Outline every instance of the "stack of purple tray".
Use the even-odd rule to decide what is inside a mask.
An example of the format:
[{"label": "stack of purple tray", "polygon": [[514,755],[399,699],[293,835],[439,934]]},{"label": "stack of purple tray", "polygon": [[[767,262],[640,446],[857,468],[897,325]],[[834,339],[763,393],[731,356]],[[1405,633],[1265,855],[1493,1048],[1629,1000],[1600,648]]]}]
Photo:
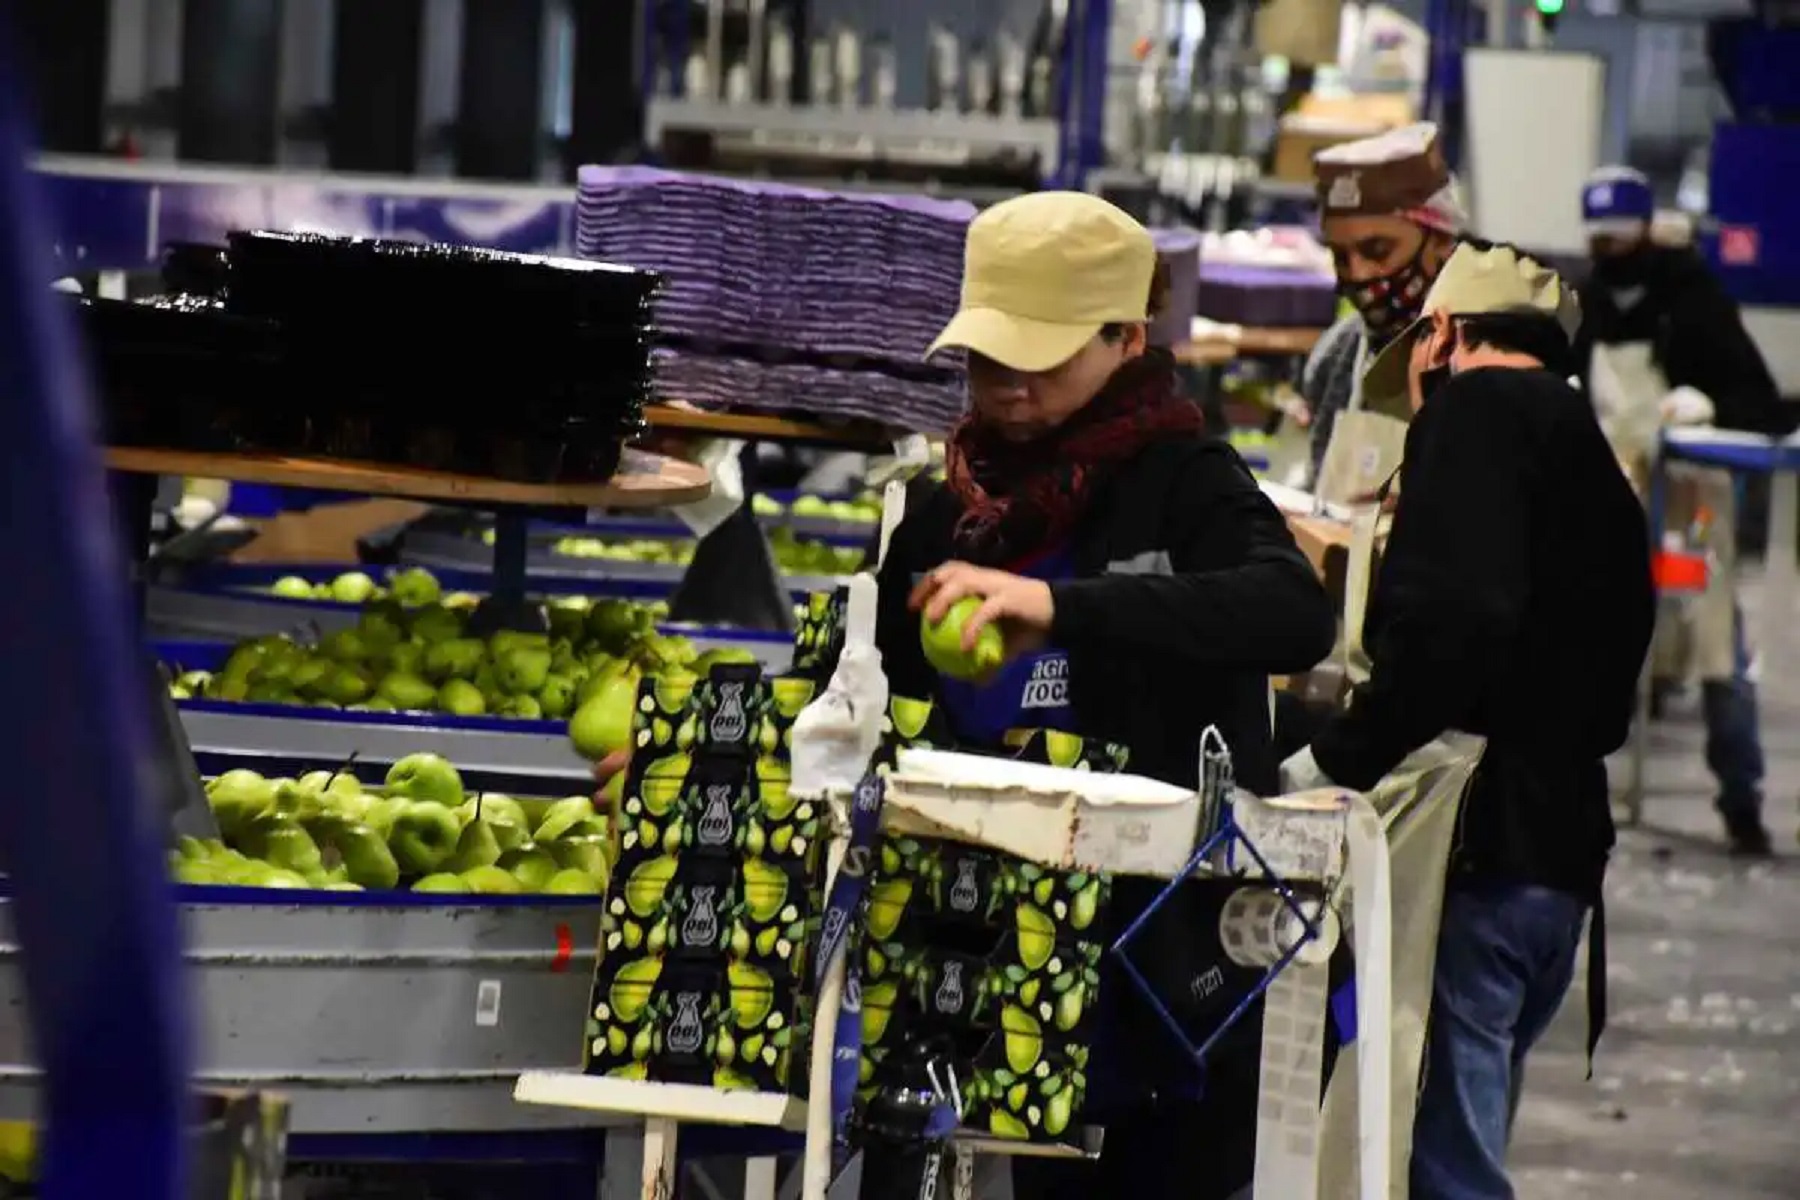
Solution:
[{"label": "stack of purple tray", "polygon": [[1297,270],[1245,267],[1210,264],[1202,266],[1198,290],[1198,315],[1217,321],[1255,327],[1329,327],[1336,318],[1337,296],[1333,277]]},{"label": "stack of purple tray", "polygon": [[953,422],[963,403],[957,371],[921,365],[921,354],[957,309],[965,234],[974,206],[925,198],[850,194],[633,167],[588,167],[579,170],[575,242],[579,255],[658,271],[665,281],[655,306],[659,335],[673,352],[660,357],[659,391],[690,402],[875,417],[891,424],[937,430]]},{"label": "stack of purple tray", "polygon": [[947,372],[940,378],[885,372],[868,363],[852,369],[802,361],[777,362],[758,357],[669,348],[658,351],[655,358],[657,388],[660,393],[705,408],[751,407],[776,411],[796,410],[849,419],[858,419],[929,433],[948,431],[962,415],[966,403],[962,378]]}]

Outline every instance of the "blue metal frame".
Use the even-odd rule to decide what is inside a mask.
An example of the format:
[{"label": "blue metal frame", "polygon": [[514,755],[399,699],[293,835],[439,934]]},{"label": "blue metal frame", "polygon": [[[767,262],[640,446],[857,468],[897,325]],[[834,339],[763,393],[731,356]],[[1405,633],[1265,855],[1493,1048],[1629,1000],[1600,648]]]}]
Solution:
[{"label": "blue metal frame", "polygon": [[[41,1195],[56,1200],[128,1195],[139,1200],[175,1200],[184,1194],[188,1116],[186,1018],[176,918],[162,856],[169,814],[155,810],[145,782],[155,744],[129,604],[124,554],[114,527],[86,377],[67,313],[45,284],[55,275],[52,224],[38,184],[24,167],[32,143],[7,15],[0,12],[0,269],[0,387],[11,423],[0,457],[10,519],[0,527],[0,555],[20,568],[0,605],[0,627],[9,631],[5,668],[13,680],[0,713],[0,754],[17,784],[0,810],[0,845],[7,847],[35,1046],[44,1071]],[[81,688],[24,684],[54,679],[80,679]]]},{"label": "blue metal frame", "polygon": [[[1160,1020],[1188,1054],[1192,1062],[1202,1070],[1211,1051],[1294,960],[1305,945],[1321,936],[1323,916],[1311,917],[1296,899],[1292,886],[1277,873],[1251,839],[1236,824],[1227,807],[1218,830],[1205,840],[1184,866],[1115,942],[1110,950]],[[1232,856],[1241,845],[1262,872],[1262,877],[1244,879],[1245,887],[1265,887],[1275,891],[1289,911],[1303,924],[1303,935],[1279,957],[1211,1033],[1197,1047],[1126,951],[1128,946],[1177,889],[1193,877],[1214,852],[1222,847]]]}]

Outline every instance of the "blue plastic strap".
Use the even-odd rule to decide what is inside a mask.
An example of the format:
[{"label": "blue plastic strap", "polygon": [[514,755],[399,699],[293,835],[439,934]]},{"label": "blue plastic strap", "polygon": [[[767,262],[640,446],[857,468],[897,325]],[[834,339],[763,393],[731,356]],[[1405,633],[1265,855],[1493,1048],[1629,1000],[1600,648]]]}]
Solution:
[{"label": "blue plastic strap", "polygon": [[1348,1046],[1355,1042],[1358,1030],[1355,981],[1353,977],[1330,995],[1329,1010],[1338,1032],[1341,1046]]},{"label": "blue plastic strap", "polygon": [[[821,991],[835,957],[847,950],[848,936],[875,865],[885,787],[883,778],[872,771],[861,780],[854,794],[850,818],[849,844],[831,887],[816,957],[816,985]],[[832,1126],[840,1164],[847,1143],[849,1120],[857,1090],[862,1037],[860,979],[856,964],[846,961],[844,987],[835,1031],[831,1081]]]}]

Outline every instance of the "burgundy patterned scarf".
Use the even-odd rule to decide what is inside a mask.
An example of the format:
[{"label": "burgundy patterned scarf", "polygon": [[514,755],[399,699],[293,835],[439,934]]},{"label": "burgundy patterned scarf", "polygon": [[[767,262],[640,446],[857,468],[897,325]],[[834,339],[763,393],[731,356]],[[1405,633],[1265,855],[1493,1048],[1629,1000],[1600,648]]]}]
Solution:
[{"label": "burgundy patterned scarf", "polygon": [[1002,566],[1061,542],[1084,512],[1100,479],[1159,438],[1197,433],[1204,424],[1199,408],[1181,390],[1172,358],[1163,350],[1152,350],[1122,366],[1094,399],[1051,433],[1027,443],[1006,442],[979,423],[971,412],[952,433],[946,451],[946,482],[965,509],[953,532],[956,554],[979,565]]}]

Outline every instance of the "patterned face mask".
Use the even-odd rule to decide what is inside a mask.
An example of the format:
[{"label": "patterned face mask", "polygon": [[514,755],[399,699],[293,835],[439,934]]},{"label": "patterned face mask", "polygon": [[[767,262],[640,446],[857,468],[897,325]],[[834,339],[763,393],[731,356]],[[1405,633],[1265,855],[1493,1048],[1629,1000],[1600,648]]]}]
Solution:
[{"label": "patterned face mask", "polygon": [[1419,314],[1432,281],[1424,262],[1425,241],[1421,241],[1418,251],[1403,265],[1384,276],[1358,282],[1340,284],[1340,291],[1362,317],[1366,326],[1371,350],[1378,350]]}]

